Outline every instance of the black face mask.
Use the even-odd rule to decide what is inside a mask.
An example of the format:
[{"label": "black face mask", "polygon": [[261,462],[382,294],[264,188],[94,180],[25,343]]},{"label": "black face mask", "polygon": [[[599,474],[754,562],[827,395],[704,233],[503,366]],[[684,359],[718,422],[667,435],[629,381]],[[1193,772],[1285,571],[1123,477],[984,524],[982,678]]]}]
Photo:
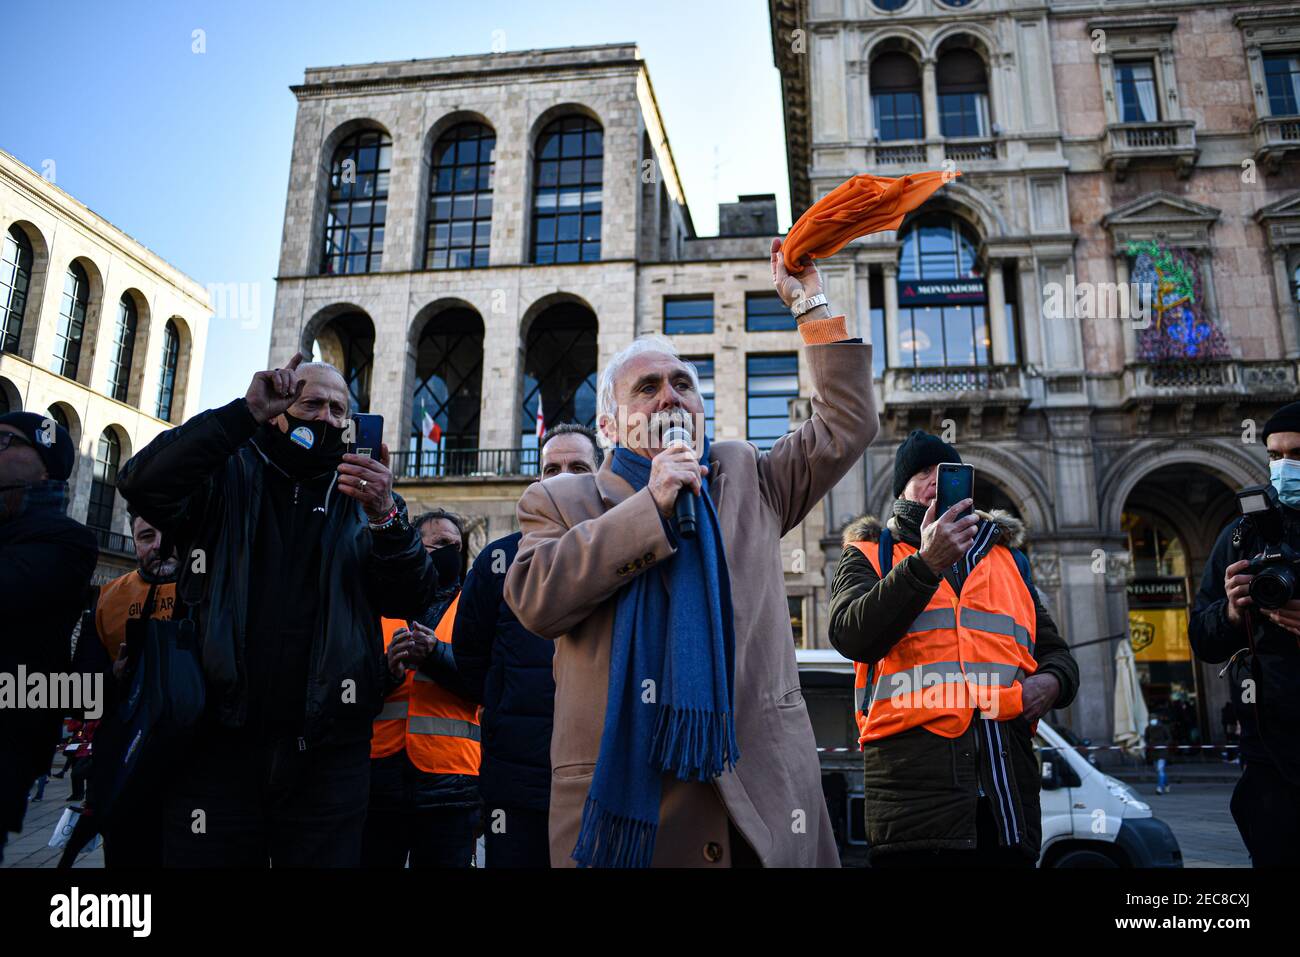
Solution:
[{"label": "black face mask", "polygon": [[334,470],[341,461],[346,448],[343,438],[343,429],[323,420],[304,420],[286,413],[287,433],[271,426],[272,443],[267,451],[270,458],[288,474],[297,478],[307,478]]},{"label": "black face mask", "polygon": [[461,563],[460,550],[454,545],[448,544],[439,547],[429,552],[429,556],[438,576],[438,587],[443,588],[459,583]]}]

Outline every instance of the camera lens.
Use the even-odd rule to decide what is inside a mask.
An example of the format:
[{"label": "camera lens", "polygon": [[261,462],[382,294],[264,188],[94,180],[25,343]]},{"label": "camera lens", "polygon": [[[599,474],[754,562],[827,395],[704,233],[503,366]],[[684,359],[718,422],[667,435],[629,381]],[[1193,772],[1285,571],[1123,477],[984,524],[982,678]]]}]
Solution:
[{"label": "camera lens", "polygon": [[1249,594],[1254,603],[1261,608],[1270,609],[1280,608],[1293,598],[1295,591],[1295,577],[1289,566],[1273,565],[1266,568],[1253,577],[1249,586]]}]

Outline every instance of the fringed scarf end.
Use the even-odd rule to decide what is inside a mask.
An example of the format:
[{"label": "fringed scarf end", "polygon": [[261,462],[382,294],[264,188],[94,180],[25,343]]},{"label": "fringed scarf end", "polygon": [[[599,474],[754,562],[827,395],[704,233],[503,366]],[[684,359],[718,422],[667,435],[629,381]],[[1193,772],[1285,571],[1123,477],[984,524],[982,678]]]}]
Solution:
[{"label": "fringed scarf end", "polygon": [[651,765],[663,771],[674,773],[679,779],[706,782],[733,768],[739,756],[731,713],[707,711],[699,709],[679,709],[666,704],[660,708],[656,721],[651,756]]},{"label": "fringed scarf end", "polygon": [[658,823],[614,814],[604,809],[590,795],[585,802],[581,827],[577,843],[571,856],[581,867],[622,868],[648,868],[652,860]]}]

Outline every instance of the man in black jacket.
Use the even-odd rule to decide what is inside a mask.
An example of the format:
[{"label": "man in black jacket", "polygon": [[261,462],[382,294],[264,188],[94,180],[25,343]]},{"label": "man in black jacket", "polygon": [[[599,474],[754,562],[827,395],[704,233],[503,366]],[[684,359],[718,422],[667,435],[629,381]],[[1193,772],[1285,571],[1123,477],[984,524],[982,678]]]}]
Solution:
[{"label": "man in black jacket", "polygon": [[[464,586],[453,636],[453,648],[460,674],[469,687],[472,699],[483,704],[481,720],[483,739],[480,790],[483,799],[486,863],[489,868],[549,868],[548,812],[551,782],[550,750],[555,688],[552,667],[555,644],[530,632],[521,625],[503,598],[504,578],[517,553],[521,533],[517,532],[487,544],[477,557]],[[601,457],[595,431],[575,424],[562,424],[546,432],[541,441],[541,479],[563,474],[596,474]]]},{"label": "man in black jacket", "polygon": [[[1189,638],[1197,657],[1211,664],[1231,660],[1229,690],[1241,730],[1240,754],[1244,769],[1231,799],[1231,812],[1255,866],[1293,866],[1300,857],[1300,600],[1293,599],[1278,609],[1258,609],[1250,596],[1249,560],[1260,553],[1265,541],[1255,524],[1239,517],[1221,532],[1206,565],[1189,624]],[[1282,408],[1265,423],[1262,434],[1270,461],[1271,483],[1277,491],[1282,512],[1284,539],[1292,548],[1300,549],[1300,405],[1298,401]]]},{"label": "man in black jacket", "polygon": [[[27,411],[0,415],[0,620],[0,674],[22,694],[27,687],[17,685],[19,666],[29,673],[50,676],[69,672],[71,664],[71,638],[97,559],[97,545],[91,531],[66,515],[67,482],[75,460],[75,449],[68,432],[51,420]],[[0,860],[8,831],[20,831],[32,782],[48,771],[53,750],[60,738],[63,711],[57,705],[39,708],[0,707]]]},{"label": "man in black jacket", "polygon": [[[1021,573],[1034,606],[1035,631],[1032,655],[1037,669],[1020,680],[1023,712],[1008,720],[973,720],[953,739],[920,726],[864,743],[867,830],[873,866],[1033,866],[1039,856],[1041,836],[1038,765],[1033,753],[1031,724],[1052,708],[1068,705],[1078,688],[1078,667],[1024,571]],[[871,517],[849,525],[844,534],[845,547],[831,587],[829,638],[838,651],[856,662],[879,663],[904,640],[945,581],[956,597],[979,563],[998,546],[1015,551],[1023,542],[1023,524],[1003,511],[959,517],[972,501],[959,502],[942,515],[935,515],[937,465],[962,461],[955,448],[917,429],[898,447],[894,475],[895,504],[887,526],[893,540],[916,549],[881,577],[869,558],[849,541],[879,541],[880,525]]]},{"label": "man in black jacket", "polygon": [[182,561],[176,615],[196,614],[207,682],[207,713],[167,801],[165,860],[168,866],[352,866],[358,863],[368,794],[370,726],[382,702],[384,663],[379,616],[416,617],[429,605],[436,582],[434,570],[393,489],[386,445],[377,459],[343,453],[350,394],[337,369],[296,356],[286,367],[255,374],[245,397],[163,433],[124,466],[118,488],[136,512],[178,545]]}]

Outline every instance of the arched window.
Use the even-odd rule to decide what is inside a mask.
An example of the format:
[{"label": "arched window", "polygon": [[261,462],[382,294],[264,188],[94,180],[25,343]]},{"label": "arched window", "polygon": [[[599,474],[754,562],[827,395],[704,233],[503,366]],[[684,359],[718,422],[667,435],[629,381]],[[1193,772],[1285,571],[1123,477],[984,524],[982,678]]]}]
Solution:
[{"label": "arched window", "polygon": [[330,186],[321,272],[331,274],[376,272],[381,269],[391,161],[392,142],[387,134],[378,130],[363,130],[348,137],[335,151],[331,165]]},{"label": "arched window", "polygon": [[174,322],[169,319],[165,327],[162,354],[162,365],[155,414],[157,418],[170,422],[178,364],[180,341],[179,332]]},{"label": "arched window", "polygon": [[597,325],[595,316],[586,308],[576,303],[558,303],[539,315],[529,328],[525,358],[525,378],[522,408],[521,444],[527,450],[537,449],[537,415],[540,402],[544,428],[568,421],[595,428],[596,417]]},{"label": "arched window", "polygon": [[478,123],[462,123],[452,128],[440,138],[433,151],[425,263],[426,269],[469,268],[488,265],[493,197],[495,134],[491,128]]},{"label": "arched window", "polygon": [[476,313],[468,309],[453,309],[439,314],[427,323],[422,332],[417,351],[411,450],[418,458],[420,475],[463,475],[481,471],[491,463],[479,463],[476,457],[465,452],[479,448],[484,330],[483,323]]},{"label": "arched window", "polygon": [[89,527],[111,530],[116,490],[117,473],[120,464],[121,448],[120,441],[113,429],[109,428],[102,432],[97,445],[87,521]]},{"label": "arched window", "polygon": [[348,312],[331,319],[320,331],[313,346],[313,356],[315,360],[327,362],[341,372],[349,391],[350,413],[369,412],[370,390],[375,338],[374,326],[369,317],[362,312]]},{"label": "arched window", "polygon": [[922,85],[918,65],[912,57],[902,52],[887,52],[879,55],[871,62],[870,83],[875,130],[874,135],[881,141],[920,139],[924,137],[924,120],[922,106]]},{"label": "arched window", "polygon": [[0,256],[0,352],[18,352],[27,298],[34,259],[32,246],[26,235],[17,225],[9,228],[3,239],[3,250]]},{"label": "arched window", "polygon": [[556,119],[543,130],[536,144],[533,229],[533,263],[542,264],[596,261],[600,259],[603,165],[603,132],[599,123],[581,114]]},{"label": "arched window", "polygon": [[988,84],[984,61],[973,49],[958,48],[942,53],[937,62],[936,75],[941,134],[946,137],[985,137],[989,135]]},{"label": "arched window", "polygon": [[73,262],[66,272],[53,354],[52,371],[74,380],[77,375],[88,304],[89,290],[89,281],[86,271],[79,263]]},{"label": "arched window", "polygon": [[138,323],[138,313],[133,297],[128,293],[124,293],[120,299],[109,371],[109,394],[116,400],[125,402],[127,398]]},{"label": "arched window", "polygon": [[983,366],[990,364],[986,290],[977,263],[977,241],[968,228],[955,217],[941,213],[922,216],[904,227],[898,272],[899,310],[899,352],[904,367],[960,367]]}]

